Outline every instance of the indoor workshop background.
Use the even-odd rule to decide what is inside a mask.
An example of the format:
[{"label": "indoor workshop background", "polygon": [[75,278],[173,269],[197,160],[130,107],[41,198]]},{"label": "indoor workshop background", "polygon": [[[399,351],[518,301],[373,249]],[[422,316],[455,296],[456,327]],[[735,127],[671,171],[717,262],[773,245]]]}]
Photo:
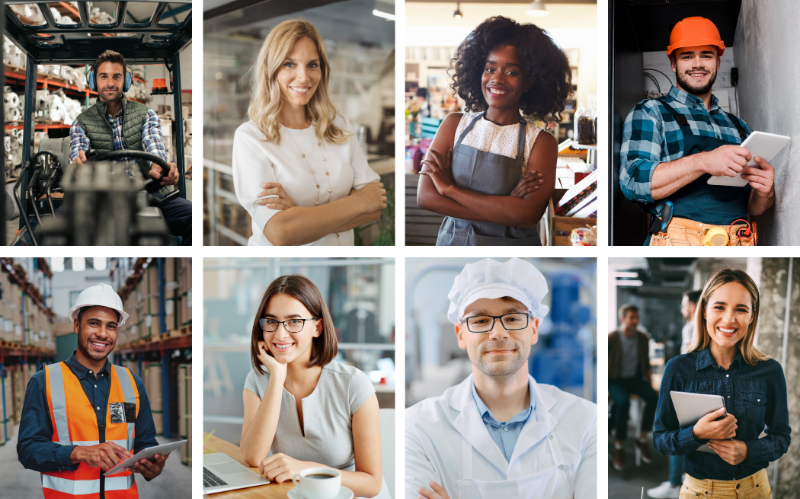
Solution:
[{"label": "indoor workshop background", "polygon": [[[40,473],[23,468],[18,459],[16,447],[20,420],[28,379],[45,365],[66,360],[77,349],[77,337],[67,316],[70,309],[85,288],[101,283],[110,284],[123,299],[124,310],[131,315],[118,334],[117,345],[109,358],[113,363],[124,365],[142,378],[149,398],[160,444],[191,438],[191,369],[191,259],[158,258],[0,258],[0,321],[4,326],[0,331],[0,393],[0,444],[0,498],[43,497]],[[185,446],[171,454],[161,475],[149,483],[140,476],[136,478],[140,499],[189,498],[191,494],[191,446]]]},{"label": "indoor workshop background", "polygon": [[[685,322],[679,310],[683,291],[702,288],[707,278],[719,268],[730,267],[745,270],[758,285],[762,302],[756,339],[757,348],[782,364],[787,383],[789,418],[794,440],[785,455],[770,465],[767,471],[775,499],[796,498],[800,483],[800,449],[797,443],[797,430],[800,426],[800,385],[792,380],[800,379],[800,258],[609,258],[607,333],[618,327],[618,308],[628,302],[639,307],[640,323],[638,328],[651,334],[650,351],[654,389],[659,388],[666,361],[679,354],[682,328]],[[627,465],[624,471],[616,471],[609,462],[608,497],[638,497],[643,486],[645,490],[657,486],[668,479],[669,458],[651,450],[652,463],[635,465],[633,445],[627,442]],[[614,439],[609,435],[609,457],[613,454]],[[631,428],[628,433],[631,440],[639,428]],[[632,403],[632,415],[638,406]],[[636,419],[630,417],[629,426]],[[609,432],[613,426],[609,421]]]},{"label": "indoor workshop background", "polygon": [[[692,16],[706,17],[716,24],[727,48],[713,90],[723,109],[739,116],[755,131],[791,136],[793,141],[770,162],[775,169],[776,205],[762,216],[753,218],[758,223],[759,245],[800,246],[800,212],[795,193],[800,187],[800,97],[795,88],[800,68],[796,55],[798,44],[793,37],[797,29],[796,16],[785,14],[798,6],[796,0],[774,0],[767,2],[756,0],[683,0],[679,2],[654,2],[643,0],[609,0],[609,51],[610,77],[609,126],[612,146],[608,178],[610,187],[609,245],[641,245],[646,235],[645,213],[636,204],[625,199],[618,188],[619,152],[623,123],[629,111],[650,91],[657,91],[656,84],[645,75],[645,71],[659,83],[661,93],[667,93],[675,80],[665,53],[672,27],[681,19]],[[734,87],[730,69],[738,68],[738,82]]]}]

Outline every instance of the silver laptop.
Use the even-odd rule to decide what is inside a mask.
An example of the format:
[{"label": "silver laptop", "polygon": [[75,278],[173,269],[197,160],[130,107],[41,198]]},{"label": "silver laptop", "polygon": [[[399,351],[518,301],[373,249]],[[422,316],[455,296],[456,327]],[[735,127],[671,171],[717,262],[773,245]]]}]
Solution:
[{"label": "silver laptop", "polygon": [[210,494],[243,488],[256,486],[270,483],[270,481],[244,466],[229,456],[223,453],[204,454],[203,467],[204,494]]},{"label": "silver laptop", "polygon": [[[725,408],[724,398],[720,395],[701,394],[675,391],[671,391],[670,394],[679,422],[681,428],[692,426],[704,416],[721,408]],[[697,449],[698,451],[715,453],[706,443]]]}]

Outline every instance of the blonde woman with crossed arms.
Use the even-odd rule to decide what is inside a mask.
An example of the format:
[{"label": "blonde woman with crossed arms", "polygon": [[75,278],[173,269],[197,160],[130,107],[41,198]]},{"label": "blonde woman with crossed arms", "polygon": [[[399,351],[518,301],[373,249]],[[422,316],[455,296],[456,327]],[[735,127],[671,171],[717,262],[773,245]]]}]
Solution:
[{"label": "blonde woman with crossed arms", "polygon": [[261,48],[256,65],[256,81],[253,98],[248,110],[249,121],[240,126],[235,133],[232,160],[235,192],[240,203],[251,215],[253,234],[247,243],[252,246],[303,245],[354,245],[353,228],[378,219],[386,204],[386,192],[376,173],[371,170],[348,121],[338,113],[329,96],[328,87],[331,71],[320,35],[310,23],[300,20],[287,20],[273,28]]}]

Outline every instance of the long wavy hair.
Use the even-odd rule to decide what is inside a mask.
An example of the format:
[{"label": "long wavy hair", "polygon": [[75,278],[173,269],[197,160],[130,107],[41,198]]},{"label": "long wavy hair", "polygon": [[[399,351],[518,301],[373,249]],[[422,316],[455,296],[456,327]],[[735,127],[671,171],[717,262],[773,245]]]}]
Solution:
[{"label": "long wavy hair", "polygon": [[695,315],[695,332],[688,352],[701,351],[709,347],[712,340],[709,334],[704,316],[704,311],[708,305],[708,301],[711,294],[722,285],[733,282],[740,284],[746,288],[752,297],[752,308],[753,318],[744,337],[739,342],[739,348],[743,358],[747,364],[754,365],[759,361],[767,361],[770,357],[755,348],[754,343],[760,309],[760,296],[758,288],[754,281],[745,271],[731,268],[723,268],[711,275],[705,285],[697,305]]},{"label": "long wavy hair", "polygon": [[277,79],[277,75],[283,63],[292,51],[297,41],[306,37],[315,43],[320,58],[321,80],[305,109],[307,120],[314,124],[318,140],[333,143],[341,143],[347,140],[348,134],[333,123],[339,112],[330,99],[328,88],[331,75],[330,67],[321,36],[312,24],[303,20],[296,19],[285,21],[274,27],[266,38],[260,50],[256,64],[251,101],[247,111],[248,116],[265,136],[267,142],[274,142],[280,145],[280,115],[283,103],[281,92]]}]

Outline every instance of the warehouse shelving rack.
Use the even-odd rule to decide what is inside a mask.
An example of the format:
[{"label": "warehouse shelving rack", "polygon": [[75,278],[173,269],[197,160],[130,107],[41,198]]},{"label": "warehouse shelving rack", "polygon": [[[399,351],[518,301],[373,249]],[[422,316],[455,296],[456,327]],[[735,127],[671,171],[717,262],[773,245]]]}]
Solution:
[{"label": "warehouse shelving rack", "polygon": [[[41,369],[44,363],[50,363],[54,361],[55,352],[33,347],[26,344],[27,339],[25,305],[25,295],[30,295],[32,302],[43,310],[46,315],[51,319],[56,316],[46,304],[48,296],[48,281],[52,278],[52,274],[44,258],[35,258],[33,271],[41,269],[47,278],[43,281],[45,289],[39,293],[33,292],[34,286],[16,269],[12,258],[0,258],[0,270],[8,272],[10,279],[22,288],[21,298],[23,343],[18,345],[13,343],[3,342],[0,346],[0,395],[3,407],[2,420],[4,442],[8,440],[6,396],[6,390],[11,388],[6,386],[6,358],[19,359],[18,364],[24,367],[28,365],[29,361],[35,359],[37,372]],[[52,283],[49,285],[50,293],[52,293]]]},{"label": "warehouse shelving rack", "polygon": [[159,318],[161,339],[145,342],[140,339],[140,343],[129,345],[116,349],[114,358],[117,364],[122,365],[123,358],[132,355],[137,359],[138,375],[142,376],[145,353],[150,352],[159,352],[161,365],[163,434],[164,438],[172,438],[172,409],[171,404],[173,396],[177,397],[177,379],[173,381],[170,377],[171,369],[170,363],[174,352],[192,349],[192,334],[181,334],[175,331],[168,331],[166,323],[165,289],[166,285],[165,266],[165,258],[139,258],[133,267],[132,274],[133,279],[128,279],[129,284],[119,292],[123,301],[138,283],[147,267],[154,264],[158,265]]},{"label": "warehouse shelving rack", "polygon": [[[192,12],[192,0],[173,0],[169,2],[146,0],[142,2],[116,2],[114,22],[106,24],[91,23],[86,1],[78,1],[79,22],[75,24],[57,24],[47,3],[36,3],[44,18],[46,24],[38,25],[24,24],[9,6],[15,4],[31,4],[31,0],[5,0],[4,33],[27,55],[25,81],[22,165],[28,163],[32,155],[34,140],[34,113],[37,82],[37,64],[68,65],[93,64],[99,55],[106,50],[114,50],[122,54],[129,65],[144,64],[165,64],[172,73],[173,103],[173,120],[179,125],[175,127],[176,141],[176,160],[180,177],[177,186],[182,197],[186,198],[185,172],[184,135],[181,97],[180,54],[191,42]],[[129,4],[144,3],[153,5],[152,16],[143,22],[125,22]],[[29,180],[27,170],[24,170],[20,192],[25,196]],[[20,214],[20,229],[24,228],[28,199],[22,201],[24,212]],[[169,18],[189,12],[181,22],[166,22]]]}]

